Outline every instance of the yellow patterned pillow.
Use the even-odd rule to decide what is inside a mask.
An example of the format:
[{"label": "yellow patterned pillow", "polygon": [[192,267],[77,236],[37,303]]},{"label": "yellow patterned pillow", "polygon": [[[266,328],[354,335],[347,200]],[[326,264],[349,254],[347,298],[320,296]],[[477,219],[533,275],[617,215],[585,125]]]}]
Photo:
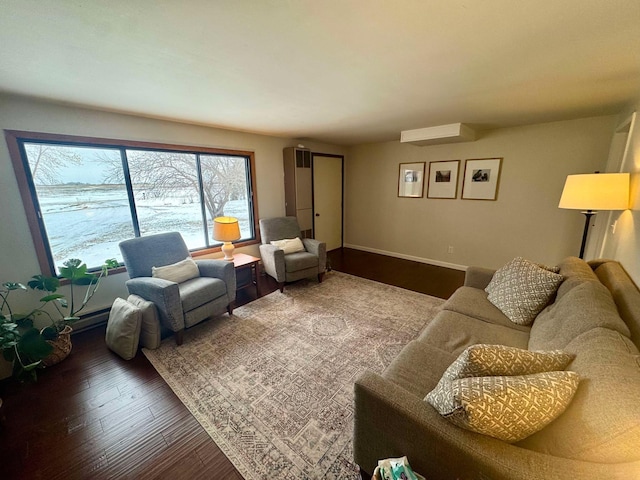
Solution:
[{"label": "yellow patterned pillow", "polygon": [[553,371],[564,370],[573,359],[575,355],[560,350],[546,351],[532,351],[503,345],[477,344],[466,348],[444,373],[442,379],[451,380],[468,377],[479,376],[525,375]]},{"label": "yellow patterned pillow", "polygon": [[518,257],[496,271],[491,281],[485,290],[488,294],[488,300],[499,309],[513,322],[520,325],[530,325],[536,317],[552,299],[563,279],[561,275],[549,271],[521,257]]},{"label": "yellow patterned pillow", "polygon": [[560,415],[570,403],[578,387],[579,377],[577,373],[569,371],[555,371],[519,376],[495,376],[471,377],[442,382],[431,392],[425,398],[439,413],[456,425],[475,432],[491,436],[510,443],[519,441],[540,430]]}]

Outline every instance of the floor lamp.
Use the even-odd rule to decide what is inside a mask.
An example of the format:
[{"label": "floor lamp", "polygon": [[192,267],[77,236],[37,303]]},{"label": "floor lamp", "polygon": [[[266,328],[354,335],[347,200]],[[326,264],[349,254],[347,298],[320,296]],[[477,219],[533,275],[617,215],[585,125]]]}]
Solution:
[{"label": "floor lamp", "polygon": [[569,175],[566,180],[559,204],[559,208],[581,210],[586,217],[579,257],[583,259],[591,218],[600,210],[625,210],[629,208],[629,173],[596,173],[594,174],[585,174]]}]

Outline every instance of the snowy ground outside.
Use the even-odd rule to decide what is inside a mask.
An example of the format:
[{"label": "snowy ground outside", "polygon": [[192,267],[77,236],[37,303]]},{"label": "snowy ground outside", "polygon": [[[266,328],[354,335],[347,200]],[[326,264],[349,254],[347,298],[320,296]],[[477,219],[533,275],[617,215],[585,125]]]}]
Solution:
[{"label": "snowy ground outside", "polygon": [[[130,208],[125,187],[118,185],[62,185],[50,187],[37,186],[37,192],[56,268],[69,258],[81,258],[90,268],[100,266],[106,259],[115,258],[121,263],[122,259],[118,246],[119,241],[134,237]],[[164,198],[149,198],[141,192],[136,192],[135,202],[141,233],[145,235],[170,231],[179,231],[190,250],[206,247],[200,204],[191,192]],[[239,218],[242,238],[249,238],[251,234],[248,203],[244,199],[227,202],[223,215]],[[212,221],[207,212],[207,233],[210,245],[217,243],[211,238]]]}]

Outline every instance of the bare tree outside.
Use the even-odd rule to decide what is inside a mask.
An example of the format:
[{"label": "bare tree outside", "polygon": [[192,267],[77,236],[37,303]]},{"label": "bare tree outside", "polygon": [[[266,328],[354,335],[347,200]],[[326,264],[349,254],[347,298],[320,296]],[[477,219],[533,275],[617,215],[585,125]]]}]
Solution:
[{"label": "bare tree outside", "polygon": [[60,170],[73,165],[78,166],[82,165],[82,158],[76,149],[63,147],[56,145],[30,143],[25,145],[25,148],[30,167],[33,180],[36,185],[53,185],[60,182]]},{"label": "bare tree outside", "polygon": [[[130,176],[132,183],[142,189],[144,198],[165,198],[169,196],[181,196],[190,201],[199,201],[200,188],[194,155],[177,152],[127,150],[127,156]],[[211,218],[224,215],[224,206],[231,200],[243,199],[247,197],[245,162],[245,158],[211,155],[201,155],[201,166],[205,207]],[[103,158],[110,165],[108,181],[123,181],[123,174],[120,162],[115,162],[111,159]]]},{"label": "bare tree outside", "polygon": [[206,207],[211,219],[224,215],[224,208],[227,203],[232,200],[238,200],[247,198],[247,187],[245,165],[245,159],[238,157],[225,157],[219,156],[201,155],[201,165],[203,181],[204,198]]}]

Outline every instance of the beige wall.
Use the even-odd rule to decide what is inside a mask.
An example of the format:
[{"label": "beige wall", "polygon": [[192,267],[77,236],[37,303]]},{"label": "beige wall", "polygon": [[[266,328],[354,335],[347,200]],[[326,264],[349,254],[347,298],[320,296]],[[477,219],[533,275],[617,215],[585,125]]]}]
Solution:
[{"label": "beige wall", "polygon": [[[351,147],[346,163],[345,214],[345,245],[450,266],[482,265],[496,268],[519,254],[539,262],[554,263],[566,256],[578,254],[584,219],[577,211],[558,209],[558,202],[567,174],[592,172],[605,169],[609,147],[616,122],[615,115],[494,130],[485,133],[475,142],[421,147],[393,142]],[[465,159],[504,157],[497,201],[460,200],[460,186],[457,200],[397,197],[398,163],[427,161],[462,159],[459,182],[461,186]],[[454,253],[448,254],[448,246],[453,246]]]},{"label": "beige wall", "polygon": [[[591,244],[597,244],[599,248],[595,248],[596,256],[618,259],[633,279],[636,285],[640,285],[640,117],[629,112],[621,115],[618,122],[621,127],[631,119],[627,136],[621,135],[624,140],[617,153],[613,147],[612,155],[608,167],[609,172],[631,172],[630,209],[623,212],[600,213],[598,221],[600,227],[599,231],[601,238],[590,239]],[[616,222],[615,231],[609,226]],[[640,111],[640,102],[634,110]]]},{"label": "beige wall", "polygon": [[[191,145],[197,145],[255,151],[255,156],[259,217],[284,216],[284,194],[282,148],[300,143],[293,139],[267,136],[158,120],[60,105],[19,97],[0,94],[0,129],[23,130],[41,132]],[[0,141],[0,255],[0,282],[13,281],[25,282],[33,275],[40,272],[6,143]],[[126,297],[127,293],[124,283],[128,277],[125,273],[108,277],[92,301],[89,312],[110,306],[116,296]],[[345,154],[345,148],[309,142],[302,142],[314,151],[337,154]],[[15,295],[16,299],[36,299],[37,295],[31,291],[27,296],[19,294]],[[258,247],[248,247],[245,251],[256,254]]]}]

